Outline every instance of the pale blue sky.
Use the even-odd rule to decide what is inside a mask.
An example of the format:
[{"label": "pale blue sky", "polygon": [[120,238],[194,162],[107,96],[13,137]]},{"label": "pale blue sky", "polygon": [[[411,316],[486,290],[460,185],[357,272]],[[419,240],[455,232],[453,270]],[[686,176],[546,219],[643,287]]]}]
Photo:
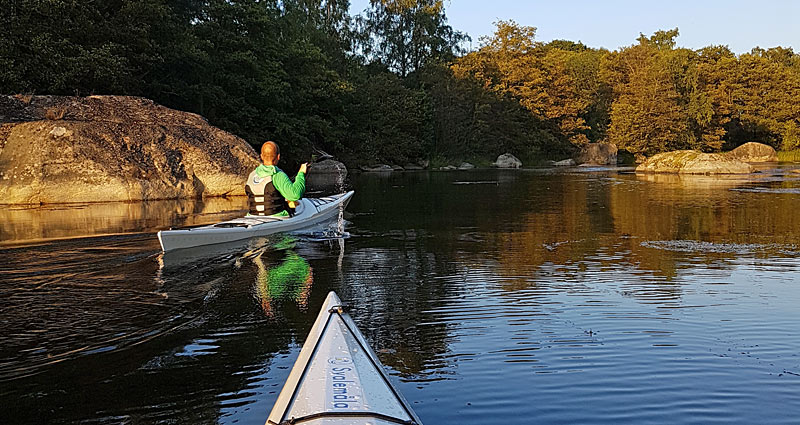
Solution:
[{"label": "pale blue sky", "polygon": [[[640,33],[649,35],[657,30],[678,27],[681,33],[677,41],[679,46],[695,49],[709,45],[726,44],[736,53],[749,52],[755,45],[765,48],[777,46],[790,47],[800,54],[800,0],[713,1],[693,0],[631,1],[617,0],[571,1],[446,0],[446,13],[451,26],[469,34],[473,39],[472,45],[477,48],[481,36],[491,34],[494,29],[493,21],[512,19],[522,25],[537,27],[537,40],[546,42],[555,39],[580,41],[591,47],[604,47],[611,50],[633,44]],[[369,0],[351,0],[351,13],[355,14],[367,8]]]}]

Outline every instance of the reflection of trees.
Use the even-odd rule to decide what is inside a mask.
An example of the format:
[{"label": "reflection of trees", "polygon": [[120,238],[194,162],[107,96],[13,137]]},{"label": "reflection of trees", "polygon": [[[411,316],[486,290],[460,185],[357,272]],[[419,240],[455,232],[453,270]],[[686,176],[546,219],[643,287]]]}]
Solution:
[{"label": "reflection of trees", "polygon": [[[357,215],[358,230],[366,238],[356,238],[346,259],[354,269],[361,270],[345,283],[344,298],[358,301],[354,316],[378,351],[389,347],[380,360],[406,374],[425,374],[429,369],[442,373],[451,337],[445,325],[448,303],[470,293],[468,285],[482,279],[471,271],[491,271],[492,284],[511,292],[558,281],[559,290],[583,290],[579,282],[594,282],[602,272],[605,279],[618,271],[617,286],[623,294],[647,302],[670,303],[681,297],[680,270],[705,261],[712,268],[730,268],[729,261],[739,255],[736,251],[703,252],[703,246],[690,241],[703,241],[715,244],[798,244],[800,240],[800,216],[793,215],[800,203],[796,197],[745,193],[730,190],[753,183],[751,177],[724,178],[697,176],[644,176],[609,174],[554,174],[526,171],[491,171],[466,173],[421,173],[406,175],[363,176],[358,183],[359,194],[350,208]],[[689,251],[644,243],[646,242],[688,240]],[[452,184],[452,181],[499,181],[495,184]]]},{"label": "reflection of trees", "polygon": [[[517,281],[521,288],[529,285],[526,272],[535,273],[543,264],[570,265],[589,261],[600,267],[618,267],[622,264],[628,264],[637,270],[673,279],[687,259],[687,253],[642,246],[642,242],[684,240],[709,242],[717,244],[768,244],[760,255],[769,255],[771,244],[797,245],[800,241],[800,216],[794,213],[800,206],[800,198],[770,194],[746,193],[730,190],[755,183],[762,184],[769,178],[660,175],[613,176],[609,179],[601,176],[578,176],[560,175],[531,180],[527,189],[528,197],[542,203],[539,208],[521,209],[518,221],[524,227],[494,234],[493,248],[504,254],[498,257],[499,271],[503,275],[520,277]],[[717,252],[702,252],[700,260],[708,262],[734,258],[737,253],[722,249]],[[579,279],[585,267],[571,267]],[[547,186],[547,194],[542,193],[541,186]],[[512,284],[511,289],[520,287]]]},{"label": "reflection of trees", "polygon": [[623,180],[625,184],[614,186],[611,192],[611,205],[617,231],[637,236],[645,240],[693,240],[717,243],[733,243],[744,244],[761,243],[796,244],[800,242],[800,217],[796,213],[800,204],[800,200],[795,196],[741,192],[729,189],[748,187],[753,184],[764,184],[759,179],[747,178],[716,178],[705,176],[658,176],[639,175]]}]

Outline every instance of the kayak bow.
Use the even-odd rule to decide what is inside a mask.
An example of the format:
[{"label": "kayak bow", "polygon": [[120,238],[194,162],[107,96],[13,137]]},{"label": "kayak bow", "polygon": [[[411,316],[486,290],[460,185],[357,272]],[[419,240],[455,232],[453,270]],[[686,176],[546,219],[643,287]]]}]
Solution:
[{"label": "kayak bow", "polygon": [[402,395],[394,388],[377,357],[360,332],[335,293],[330,291],[302,349],[298,358],[267,420],[266,425],[302,424],[307,425],[391,425],[396,424],[421,425],[421,422]]},{"label": "kayak bow", "polygon": [[163,252],[179,249],[244,240],[253,237],[264,236],[280,232],[285,232],[306,229],[336,218],[340,210],[346,208],[354,192],[350,191],[342,194],[319,198],[302,198],[292,217],[260,216],[248,216],[241,218],[206,226],[184,229],[175,229],[159,231],[158,236]]}]

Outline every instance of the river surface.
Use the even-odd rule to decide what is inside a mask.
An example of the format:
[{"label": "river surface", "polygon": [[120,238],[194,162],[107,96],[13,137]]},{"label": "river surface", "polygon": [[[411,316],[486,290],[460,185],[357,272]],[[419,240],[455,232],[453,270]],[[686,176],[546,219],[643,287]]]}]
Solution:
[{"label": "river surface", "polygon": [[349,179],[356,193],[347,211],[345,232],[279,235],[236,246],[163,256],[154,231],[172,226],[213,222],[240,215],[243,199],[77,205],[40,208],[0,207],[0,423],[140,423],[263,424],[328,291],[334,290],[353,307],[351,313],[394,381],[425,424],[632,423],[734,423],[797,424],[800,417],[800,175],[787,167],[745,177],[638,176],[622,169],[530,170],[364,174]]}]

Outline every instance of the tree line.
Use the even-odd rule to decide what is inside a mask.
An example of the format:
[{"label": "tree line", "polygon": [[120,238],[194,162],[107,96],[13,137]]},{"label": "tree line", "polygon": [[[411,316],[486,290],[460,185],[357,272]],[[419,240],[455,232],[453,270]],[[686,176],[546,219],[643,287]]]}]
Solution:
[{"label": "tree line", "polygon": [[349,164],[469,161],[488,161],[507,151],[527,160],[564,157],[589,142],[609,142],[632,154],[648,155],[673,149],[726,150],[748,141],[764,142],[782,150],[800,149],[800,56],[788,48],[754,49],[738,56],[722,45],[695,50],[676,47],[677,28],[638,38],[634,44],[610,51],[560,39],[545,44],[535,39],[536,29],[509,21],[497,21],[495,33],[478,41],[479,48],[466,52],[467,36],[448,25],[443,0],[372,0],[365,12],[351,17],[347,0],[106,0],[98,3],[69,0],[0,0],[0,91],[7,93],[83,95],[90,94],[122,94],[148,97],[166,106],[202,114],[214,125],[237,134],[256,146],[269,138],[281,143],[290,160],[305,160],[316,148],[332,153]]}]

